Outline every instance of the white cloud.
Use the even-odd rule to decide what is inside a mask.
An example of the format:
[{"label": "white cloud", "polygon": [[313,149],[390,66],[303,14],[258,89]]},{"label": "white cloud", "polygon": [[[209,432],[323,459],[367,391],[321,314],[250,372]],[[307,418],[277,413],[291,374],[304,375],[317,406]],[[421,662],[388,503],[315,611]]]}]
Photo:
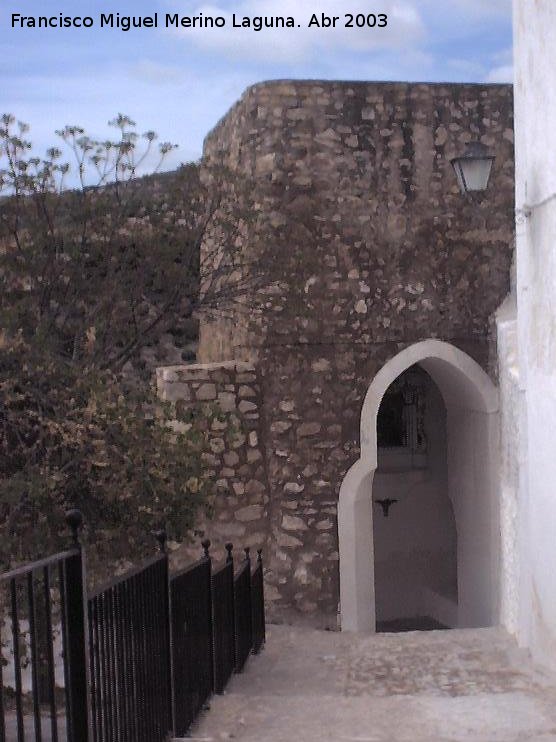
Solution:
[{"label": "white cloud", "polygon": [[458,6],[472,18],[478,18],[482,19],[489,16],[501,15],[506,16],[511,15],[512,7],[512,0],[451,0],[451,3]]},{"label": "white cloud", "polygon": [[[173,80],[168,79],[164,85],[154,85],[149,75],[139,76],[141,69],[157,72],[157,66],[131,65],[123,64],[96,68],[94,78],[88,70],[67,74],[26,76],[25,87],[18,80],[8,81],[4,88],[2,110],[10,112],[31,125],[30,138],[39,154],[44,154],[46,148],[59,143],[54,132],[67,124],[83,125],[92,136],[102,139],[115,136],[115,131],[106,124],[120,111],[128,115],[137,122],[139,133],[151,128],[159,133],[161,142],[168,140],[179,144],[179,148],[171,153],[167,164],[171,167],[200,156],[203,139],[207,132],[253,79],[237,76],[234,72],[211,79],[191,72]],[[153,166],[158,158],[153,157],[149,165]]]},{"label": "white cloud", "polygon": [[482,22],[487,19],[500,18],[511,18],[512,8],[512,0],[418,0],[414,0],[414,4],[426,10],[430,16],[434,15],[440,18],[444,18],[447,22],[451,20],[454,26],[460,23],[472,24],[478,21]]},{"label": "white cloud", "polygon": [[484,80],[490,83],[512,83],[514,79],[513,60],[513,51],[510,47],[499,51],[491,55],[491,68]]},{"label": "white cloud", "polygon": [[130,74],[140,80],[156,84],[167,83],[173,83],[183,78],[183,70],[176,66],[172,66],[158,63],[148,59],[144,59],[135,63],[130,70]]},{"label": "white cloud", "polygon": [[479,61],[455,58],[447,60],[447,66],[455,72],[478,79],[483,75],[484,71],[483,65]]},{"label": "white cloud", "polygon": [[485,82],[490,83],[513,83],[514,75],[513,65],[502,65],[494,68],[488,73],[485,79]]},{"label": "white cloud", "polygon": [[[424,35],[424,27],[419,13],[413,4],[404,0],[383,0],[380,10],[388,14],[388,26],[384,28],[345,28],[345,18],[337,0],[323,0],[316,6],[301,6],[299,0],[244,0],[233,7],[236,17],[274,16],[293,17],[300,27],[291,28],[265,29],[258,32],[248,29],[232,28],[232,10],[223,5],[201,5],[190,15],[221,16],[226,18],[226,28],[181,29],[175,32],[191,41],[201,48],[238,58],[268,64],[277,63],[295,65],[339,52],[363,53],[383,49],[394,49],[401,50],[417,46]],[[307,27],[314,11],[320,19],[321,14],[340,17],[335,28],[325,28]],[[369,5],[368,0],[352,0],[349,5],[349,13],[369,15]]]}]

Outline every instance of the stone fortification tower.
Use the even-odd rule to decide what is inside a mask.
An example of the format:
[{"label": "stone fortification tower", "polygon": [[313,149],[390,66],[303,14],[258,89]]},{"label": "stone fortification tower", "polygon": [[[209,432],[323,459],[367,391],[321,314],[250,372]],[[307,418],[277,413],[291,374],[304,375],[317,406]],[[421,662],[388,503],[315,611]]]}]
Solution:
[{"label": "stone fortification tower", "polygon": [[[222,208],[239,221],[238,235],[245,260],[237,270],[255,274],[252,302],[223,318],[202,321],[198,366],[159,371],[163,394],[195,400],[196,393],[223,400],[247,425],[244,438],[225,462],[226,450],[216,451],[211,467],[221,481],[222,495],[217,505],[216,536],[224,537],[227,523],[238,538],[264,541],[269,571],[269,597],[277,609],[334,614],[339,600],[342,548],[338,541],[338,497],[346,472],[360,459],[371,475],[352,497],[363,503],[367,530],[384,515],[372,504],[372,482],[380,440],[362,441],[361,428],[376,432],[377,410],[366,421],[361,418],[364,401],[377,374],[401,353],[410,353],[405,367],[422,364],[440,390],[450,420],[452,403],[465,396],[465,383],[458,392],[456,372],[451,381],[425,359],[440,354],[437,366],[461,363],[496,381],[491,317],[508,292],[513,240],[513,148],[511,86],[479,85],[293,81],[263,83],[250,88],[206,139],[204,156],[207,173],[216,166],[225,167]],[[470,139],[480,139],[496,157],[488,192],[479,199],[461,196],[450,163]],[[372,535],[352,535],[360,552],[345,555],[345,582],[374,579],[366,567],[358,578],[356,560],[378,561]],[[454,473],[467,464],[450,463],[437,481],[449,492],[459,541],[470,521],[456,491]],[[406,507],[402,483],[388,521],[412,532],[419,529],[419,507]],[[405,561],[442,559],[443,552],[414,543]],[[403,471],[407,436],[390,432]],[[458,545],[456,562],[462,578],[469,558]],[[449,423],[443,450],[458,443]],[[485,560],[495,560],[496,545],[488,545]],[[347,587],[345,602],[352,601],[358,585]],[[403,551],[404,535],[392,533],[390,543],[397,539]],[[419,467],[432,470],[425,457]],[[343,524],[345,545],[350,527]],[[488,528],[496,529],[496,513]],[[424,475],[411,475],[422,484]]]}]

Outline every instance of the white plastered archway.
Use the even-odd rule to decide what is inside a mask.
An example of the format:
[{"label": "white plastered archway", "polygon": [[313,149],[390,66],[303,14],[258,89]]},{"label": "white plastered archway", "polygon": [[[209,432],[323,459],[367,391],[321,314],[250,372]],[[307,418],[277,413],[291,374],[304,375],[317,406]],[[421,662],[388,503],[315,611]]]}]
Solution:
[{"label": "white plastered archway", "polygon": [[428,372],[442,393],[447,410],[448,460],[448,487],[454,510],[458,535],[458,627],[494,625],[498,623],[499,541],[498,446],[498,419],[499,401],[497,388],[478,364],[464,352],[447,343],[430,339],[410,346],[388,361],[373,379],[363,405],[361,417],[361,456],[346,474],[340,490],[338,512],[341,628],[348,631],[375,631],[372,484],[377,464],[376,422],[379,407],[384,394],[392,382],[409,367],[417,363]]}]

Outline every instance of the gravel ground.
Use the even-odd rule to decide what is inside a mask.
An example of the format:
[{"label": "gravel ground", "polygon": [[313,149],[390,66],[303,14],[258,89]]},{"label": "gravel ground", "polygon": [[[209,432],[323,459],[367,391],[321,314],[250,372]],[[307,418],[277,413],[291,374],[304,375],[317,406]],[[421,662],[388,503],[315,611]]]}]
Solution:
[{"label": "gravel ground", "polygon": [[214,699],[191,733],[189,741],[217,742],[232,739],[242,742],[320,742],[324,740],[339,742],[453,742],[472,740],[478,742],[556,742],[556,678],[535,667],[504,631],[497,629],[415,632],[361,636],[286,626],[269,626],[266,649],[259,656],[251,658],[244,673],[233,678],[225,694]]}]

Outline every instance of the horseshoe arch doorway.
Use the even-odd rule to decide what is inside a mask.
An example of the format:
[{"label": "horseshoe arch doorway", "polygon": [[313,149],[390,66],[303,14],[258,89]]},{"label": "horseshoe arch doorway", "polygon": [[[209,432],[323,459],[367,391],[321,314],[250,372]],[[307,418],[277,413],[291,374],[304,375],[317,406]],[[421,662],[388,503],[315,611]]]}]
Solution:
[{"label": "horseshoe arch doorway", "polygon": [[[361,457],[349,470],[341,485],[338,512],[340,571],[340,606],[342,631],[376,631],[377,615],[380,622],[393,613],[377,603],[377,598],[384,597],[383,586],[375,583],[375,555],[374,520],[384,518],[380,505],[373,504],[374,499],[401,499],[375,496],[385,493],[379,463],[377,425],[380,405],[388,389],[410,369],[431,381],[431,389],[437,389],[445,410],[445,489],[453,515],[455,559],[457,604],[445,592],[436,593],[436,618],[441,623],[461,627],[480,627],[498,624],[499,584],[499,509],[497,479],[498,393],[492,381],[475,361],[454,346],[437,340],[427,340],[408,347],[385,364],[372,381],[366,396],[361,415]],[[389,517],[395,518],[395,508],[403,503],[392,504]]]}]

